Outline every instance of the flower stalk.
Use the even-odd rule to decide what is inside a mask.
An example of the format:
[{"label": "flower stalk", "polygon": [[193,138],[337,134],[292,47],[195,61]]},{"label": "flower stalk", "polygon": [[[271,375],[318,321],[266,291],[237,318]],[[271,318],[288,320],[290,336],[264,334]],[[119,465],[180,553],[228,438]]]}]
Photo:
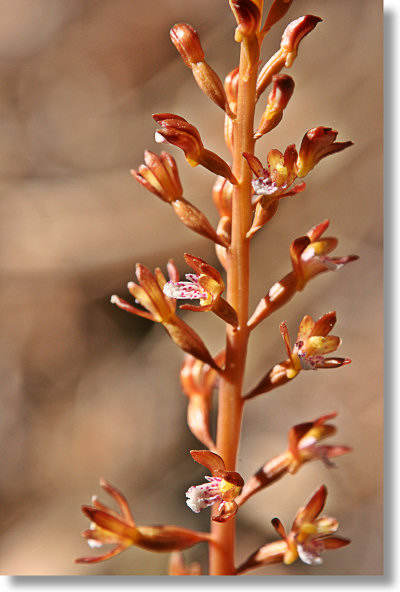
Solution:
[{"label": "flower stalk", "polygon": [[[243,156],[243,152],[254,153],[254,118],[259,50],[256,35],[244,38],[241,44],[239,73],[237,109],[234,131],[233,174],[239,180],[232,193],[232,220],[231,245],[228,252],[227,269],[228,301],[238,314],[238,328],[227,327],[226,344],[226,362],[225,371],[221,377],[218,402],[219,408],[217,427],[217,449],[230,471],[235,469],[241,426],[243,405],[242,390],[249,332],[247,327],[249,298],[249,281],[250,277],[249,260],[249,241],[247,234],[252,222],[252,202],[251,172]],[[225,523],[212,523],[211,532],[218,544],[210,547],[210,575],[232,575],[234,571],[234,519]]]},{"label": "flower stalk", "polygon": [[[137,526],[124,495],[103,480],[101,485],[118,506],[119,513],[93,498],[92,505],[82,507],[91,524],[82,534],[92,548],[112,543],[112,549],[97,557],[80,557],[79,563],[93,563],[107,559],[134,545],[152,551],[171,553],[169,575],[197,575],[202,573],[198,563],[187,565],[182,550],[204,541],[209,547],[209,576],[233,576],[280,561],[288,566],[298,559],[310,565],[320,565],[322,551],[343,547],[351,541],[334,535],[339,523],[335,518],[320,516],[327,497],[327,487],[321,486],[298,512],[288,534],[278,517],[271,522],[280,539],[263,545],[238,567],[235,561],[237,515],[244,503],[288,474],[295,475],[302,465],[313,460],[322,460],[327,467],[333,466],[333,459],[351,451],[350,446],[320,443],[336,432],[336,427],[326,422],[337,416],[335,411],[293,426],[289,431],[287,449],[269,460],[246,482],[236,469],[244,406],[248,400],[284,385],[306,370],[338,368],[350,364],[349,358],[325,357],[339,349],[341,338],[330,333],[336,322],[336,312],[330,311],[314,321],[309,314],[302,316],[295,343],[291,341],[286,321],[277,320],[286,351],[286,359],[274,365],[246,395],[243,391],[249,337],[254,329],[306,287],[309,281],[325,271],[335,271],[358,258],[354,255],[330,257],[338,242],[337,238],[323,236],[330,222],[326,219],[292,242],[290,248],[291,271],[272,286],[249,316],[250,264],[250,243],[276,213],[281,199],[305,191],[305,182],[293,183],[303,178],[324,158],[350,147],[351,141],[335,142],[338,132],[327,126],[312,127],[303,137],[299,150],[291,143],[284,152],[272,147],[261,161],[255,154],[256,141],[280,124],[294,89],[294,79],[280,71],[293,65],[301,41],[322,19],[308,14],[286,25],[279,49],[259,72],[261,46],[266,34],[289,10],[293,0],[272,0],[263,26],[263,0],[229,0],[229,5],[236,20],[235,39],[240,45],[239,64],[225,78],[225,85],[207,62],[199,36],[191,25],[182,23],[172,26],[170,37],[201,91],[224,111],[224,138],[232,159],[232,164],[204,146],[199,130],[180,115],[161,113],[152,115],[159,127],[154,140],[180,148],[190,166],[202,166],[216,176],[212,197],[220,218],[215,228],[202,211],[184,197],[176,161],[167,151],[158,155],[146,149],[143,164],[130,172],[140,184],[170,206],[186,227],[213,243],[222,271],[195,255],[184,253],[185,263],[193,270],[180,280],[177,267],[171,259],[167,264],[168,280],[159,267],[153,272],[142,264],[136,266],[137,283],[129,281],[128,289],[134,300],[132,304],[115,295],[110,300],[122,310],[162,325],[174,344],[186,353],[180,374],[181,388],[187,399],[187,425],[192,434],[206,448],[190,451],[191,457],[209,471],[204,482],[186,488],[186,505],[196,514],[211,507],[210,531],[205,533],[176,526]],[[214,313],[225,325],[225,348],[216,355],[178,314],[177,300],[187,300],[178,308],[191,312]],[[272,84],[260,122],[255,124],[255,109],[258,98]],[[214,391],[218,391],[214,423]],[[307,375],[312,382],[314,372]]]}]

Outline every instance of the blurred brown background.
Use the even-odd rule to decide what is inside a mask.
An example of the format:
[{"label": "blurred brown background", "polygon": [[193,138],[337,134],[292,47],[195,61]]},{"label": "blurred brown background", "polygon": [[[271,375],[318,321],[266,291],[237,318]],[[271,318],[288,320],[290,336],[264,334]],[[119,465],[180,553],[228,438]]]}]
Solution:
[{"label": "blurred brown background", "polygon": [[[122,312],[108,303],[112,293],[127,297],[126,282],[132,279],[137,260],[153,268],[173,256],[183,273],[184,250],[215,262],[213,247],[184,228],[168,207],[134,182],[128,171],[142,162],[144,147],[155,151],[153,113],[169,111],[182,115],[199,128],[206,146],[229,158],[222,137],[223,114],[199,90],[169,40],[169,27],[177,21],[190,22],[199,32],[208,60],[222,77],[237,64],[238,47],[233,40],[234,21],[226,0],[84,0],[1,0],[0,5],[0,187],[1,347],[0,366],[1,388],[0,443],[1,507],[0,573],[5,574],[61,575],[126,574],[165,574],[168,557],[134,549],[95,567],[74,565],[74,558],[91,552],[78,533],[88,525],[79,508],[99,491],[98,478],[102,475],[126,493],[138,524],[169,523],[207,530],[209,513],[193,514],[185,505],[185,489],[202,479],[205,472],[191,461],[188,451],[199,446],[185,425],[186,402],[177,382],[181,356],[161,328]],[[322,162],[307,179],[307,192],[282,203],[278,214],[253,242],[252,305],[289,269],[288,249],[291,240],[328,216],[331,220],[330,234],[341,238],[337,254],[359,253],[362,259],[338,272],[321,275],[280,312],[256,329],[251,340],[247,388],[285,355],[277,325],[285,318],[293,337],[304,313],[317,317],[334,308],[339,320],[334,332],[344,339],[339,355],[352,357],[353,364],[336,371],[305,373],[284,388],[247,404],[238,470],[247,478],[267,459],[285,449],[288,429],[294,424],[337,410],[339,432],[332,441],[353,446],[354,453],[337,460],[338,468],[329,471],[320,463],[313,463],[252,499],[239,514],[238,560],[242,560],[258,546],[275,537],[269,522],[277,514],[288,528],[297,509],[322,482],[330,488],[326,512],[340,519],[340,533],[354,540],[349,548],[325,554],[323,567],[310,568],[298,562],[288,569],[278,565],[254,574],[293,575],[380,574],[382,570],[382,193],[381,134],[382,112],[382,9],[380,0],[295,0],[288,14],[264,42],[264,60],[278,49],[281,33],[288,22],[308,12],[324,19],[302,43],[298,58],[290,71],[297,85],[281,125],[258,144],[258,156],[264,160],[268,149],[300,141],[305,131],[320,124],[339,129],[339,140],[353,139],[355,146]],[[206,170],[190,169],[179,150],[170,148],[178,162],[186,197],[204,210],[213,221],[218,220],[209,195],[214,177]],[[216,316],[192,314],[184,315],[216,353],[223,344],[223,324]],[[186,554],[205,563],[205,546],[197,546]]]}]

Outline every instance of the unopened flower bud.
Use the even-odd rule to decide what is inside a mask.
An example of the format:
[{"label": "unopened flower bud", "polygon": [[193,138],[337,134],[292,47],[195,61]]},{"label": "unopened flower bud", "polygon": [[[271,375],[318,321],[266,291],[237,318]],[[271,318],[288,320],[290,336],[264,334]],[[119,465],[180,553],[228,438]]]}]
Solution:
[{"label": "unopened flower bud", "polygon": [[280,48],[269,60],[262,69],[258,77],[257,84],[257,99],[271,82],[273,75],[277,74],[285,67],[290,68],[297,55],[298,47],[300,42],[322,19],[312,15],[307,15],[299,18],[289,24],[286,28],[282,36]]},{"label": "unopened flower bud", "polygon": [[322,18],[311,15],[305,15],[291,22],[285,30],[283,34],[280,47],[285,53],[285,66],[289,68],[292,64],[297,55],[298,47],[301,40],[310,32],[314,29],[318,22],[322,22]]},{"label": "unopened flower bud", "polygon": [[227,113],[231,117],[235,117],[230,109],[228,103],[223,85],[217,74],[205,60],[204,52],[202,48],[198,34],[189,24],[182,23],[176,25],[171,29],[170,34],[171,39],[186,64],[192,71],[194,77],[200,89],[215,103]]},{"label": "unopened flower bud", "polygon": [[239,67],[234,68],[225,78],[224,85],[227,97],[230,104],[235,104],[236,106],[238,95],[239,73]]},{"label": "unopened flower bud", "polygon": [[160,157],[150,151],[146,150],[144,154],[144,158],[145,164],[138,167],[138,170],[131,170],[132,176],[142,185],[151,192],[158,196],[164,201],[169,202],[182,197],[183,190],[180,181],[176,163],[172,156],[165,152],[161,153]]},{"label": "unopened flower bud", "polygon": [[235,34],[235,41],[240,42],[244,39],[242,38],[248,37],[257,33],[259,28],[261,17],[261,12],[262,0],[229,0],[229,3],[234,14],[238,25]]},{"label": "unopened flower bud", "polygon": [[193,27],[192,28],[189,24],[181,23],[173,26],[170,31],[170,37],[174,45],[180,54],[186,65],[191,68],[193,64],[204,61],[205,58],[198,34]]},{"label": "unopened flower bud", "polygon": [[272,80],[273,84],[273,88],[268,97],[268,101],[266,109],[263,114],[259,125],[257,131],[254,136],[254,139],[257,139],[275,128],[280,122],[283,116],[283,112],[287,105],[293,93],[294,87],[294,81],[290,76],[282,74],[273,76]]},{"label": "unopened flower bud", "polygon": [[[217,229],[217,234],[225,241],[229,244],[231,243],[231,236],[232,226],[231,217],[226,216],[222,216],[218,224]],[[215,248],[218,259],[226,271],[227,268],[227,248],[224,247],[216,243]]]},{"label": "unopened flower bud", "polygon": [[232,200],[233,186],[226,178],[219,176],[216,180],[213,187],[212,194],[214,203],[221,217],[224,216],[231,218],[232,212]]},{"label": "unopened flower bud", "polygon": [[[186,355],[180,374],[181,387],[184,393],[188,398],[187,419],[188,426],[191,431],[198,439],[204,445],[211,450],[215,450],[215,444],[210,434],[209,423],[209,418],[212,402],[212,394],[218,378],[217,372],[208,365],[191,356]],[[225,352],[223,351],[215,358],[215,362],[219,365],[224,364]]]}]

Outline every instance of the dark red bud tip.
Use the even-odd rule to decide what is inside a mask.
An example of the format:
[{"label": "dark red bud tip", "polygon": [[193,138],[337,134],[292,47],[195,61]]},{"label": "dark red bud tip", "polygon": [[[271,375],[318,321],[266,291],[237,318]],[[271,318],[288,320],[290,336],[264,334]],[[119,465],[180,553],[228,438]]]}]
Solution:
[{"label": "dark red bud tip", "polygon": [[180,54],[186,65],[190,67],[194,64],[199,62],[204,61],[204,55],[198,35],[194,28],[184,22],[173,26],[170,32],[170,37],[173,43]]}]

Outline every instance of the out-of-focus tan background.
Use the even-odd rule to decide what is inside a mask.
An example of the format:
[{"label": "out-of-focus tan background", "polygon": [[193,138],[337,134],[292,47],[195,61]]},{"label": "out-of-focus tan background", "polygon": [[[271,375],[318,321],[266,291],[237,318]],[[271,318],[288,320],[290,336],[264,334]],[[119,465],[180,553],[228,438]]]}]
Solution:
[{"label": "out-of-focus tan background", "polygon": [[[0,440],[1,509],[0,573],[40,575],[165,574],[168,557],[132,548],[111,561],[92,566],[74,565],[74,557],[92,553],[78,533],[88,525],[79,508],[100,490],[97,479],[102,475],[126,493],[138,524],[169,523],[207,530],[209,511],[195,516],[185,504],[185,489],[202,481],[204,471],[191,460],[188,451],[199,446],[185,425],[186,398],[181,394],[177,375],[182,357],[162,328],[118,310],[108,302],[112,293],[125,297],[137,260],[153,268],[173,257],[184,274],[183,251],[216,261],[212,246],[183,227],[168,206],[136,184],[128,171],[142,162],[144,148],[157,151],[152,112],[178,112],[199,128],[206,146],[229,159],[222,137],[223,113],[201,93],[169,40],[169,28],[176,22],[190,22],[199,32],[208,61],[222,77],[237,64],[238,47],[233,40],[234,20],[226,0],[85,0],[0,0],[0,143],[1,393]],[[285,24],[308,12],[324,19],[301,44],[299,55],[290,72],[297,86],[281,125],[257,145],[261,160],[272,147],[283,150],[292,141],[298,146],[305,131],[320,124],[339,129],[339,140],[353,139],[355,146],[322,162],[307,179],[307,192],[282,202],[276,218],[253,240],[251,306],[289,269],[289,242],[325,218],[331,218],[330,234],[341,238],[337,254],[358,253],[362,259],[340,271],[319,276],[282,310],[255,330],[250,345],[247,388],[285,355],[277,325],[285,318],[293,336],[304,313],[317,317],[334,308],[339,318],[334,332],[344,339],[339,355],[351,357],[354,363],[339,370],[303,373],[288,386],[250,402],[245,413],[239,469],[246,479],[267,459],[284,450],[290,426],[336,410],[339,433],[330,441],[354,446],[354,454],[339,458],[333,471],[315,461],[249,501],[238,517],[238,562],[275,536],[269,521],[278,515],[288,528],[297,509],[322,482],[330,488],[326,512],[340,519],[340,534],[354,540],[349,548],[326,553],[323,566],[311,568],[298,562],[289,568],[277,565],[254,574],[286,575],[380,574],[382,570],[382,165],[381,161],[382,9],[380,0],[296,0],[286,17],[271,32],[262,52],[265,60],[277,49]],[[214,222],[218,220],[209,195],[214,176],[206,170],[190,169],[179,150],[170,148],[179,166],[186,197],[202,208]],[[216,317],[191,313],[183,315],[199,332],[215,354],[223,344],[223,323]],[[206,548],[200,545],[186,554],[206,564]]]}]

